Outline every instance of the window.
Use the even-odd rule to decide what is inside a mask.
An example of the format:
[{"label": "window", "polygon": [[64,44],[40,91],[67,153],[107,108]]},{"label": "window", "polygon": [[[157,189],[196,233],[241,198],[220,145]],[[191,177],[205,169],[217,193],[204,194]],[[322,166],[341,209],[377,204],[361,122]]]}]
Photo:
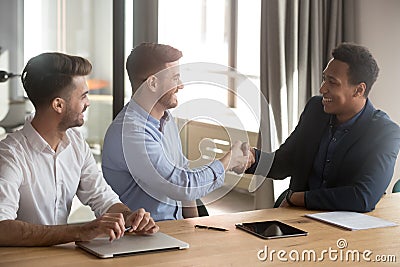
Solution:
[{"label": "window", "polygon": [[[211,123],[219,122],[226,126],[232,126],[239,119],[245,130],[258,132],[260,111],[259,88],[259,64],[261,0],[255,0],[247,1],[243,0],[159,0],[158,35],[158,42],[174,46],[183,52],[183,57],[180,62],[183,81],[185,82],[185,89],[179,93],[180,106],[174,110],[174,115],[186,119],[190,113],[192,117],[200,111],[193,110],[198,106],[190,105],[184,103],[197,103],[202,98],[207,105],[215,105],[214,109],[219,112],[213,118],[201,119]],[[208,73],[210,81],[200,81],[185,79],[185,74],[189,74],[200,70]],[[238,93],[235,96],[236,108],[229,107],[229,92],[228,88]],[[230,62],[236,62],[236,70],[228,68]],[[224,106],[225,112],[221,112],[220,106]],[[232,31],[237,33],[237,37],[232,36]],[[233,11],[235,2],[237,13]],[[233,85],[229,79],[235,79]],[[232,111],[236,118],[232,120]],[[235,53],[229,53],[233,49]]]},{"label": "window", "polygon": [[88,77],[89,97],[91,104],[90,108],[86,111],[85,125],[80,127],[89,143],[99,155],[105,132],[112,119],[112,5],[112,1],[104,0],[90,0],[86,1],[74,0],[30,0],[24,2],[24,65],[31,58],[43,52],[57,51],[84,57],[91,61],[93,67],[92,74]]}]

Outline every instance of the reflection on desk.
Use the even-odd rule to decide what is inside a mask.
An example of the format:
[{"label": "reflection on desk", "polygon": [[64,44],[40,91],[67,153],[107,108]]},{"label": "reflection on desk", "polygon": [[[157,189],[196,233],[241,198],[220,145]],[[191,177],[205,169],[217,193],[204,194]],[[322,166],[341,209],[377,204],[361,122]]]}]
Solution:
[{"label": "reflection on desk", "polygon": [[[14,248],[8,247],[0,248],[0,266],[97,266],[245,266],[286,266],[288,262],[296,262],[305,265],[341,266],[346,264],[350,266],[382,266],[381,261],[392,261],[386,266],[397,266],[400,261],[400,226],[356,231],[349,231],[311,219],[303,216],[313,211],[297,208],[278,208],[188,219],[177,221],[165,221],[159,223],[161,231],[190,244],[190,248],[183,251],[156,252],[106,260],[99,259],[78,248],[72,243],[52,247],[38,248]],[[263,220],[278,220],[309,232],[308,236],[269,240],[264,240],[235,228],[236,223]],[[400,194],[385,195],[377,206],[376,210],[368,214],[400,224],[399,210]],[[195,224],[208,225],[230,229],[226,232],[218,231],[209,231],[194,228]]]}]

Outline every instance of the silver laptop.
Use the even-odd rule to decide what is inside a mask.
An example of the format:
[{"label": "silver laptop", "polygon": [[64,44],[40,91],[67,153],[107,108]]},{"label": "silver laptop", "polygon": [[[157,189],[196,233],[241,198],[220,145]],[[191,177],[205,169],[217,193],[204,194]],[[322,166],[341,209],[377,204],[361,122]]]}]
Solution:
[{"label": "silver laptop", "polygon": [[74,242],[77,246],[95,255],[100,258],[109,258],[119,256],[133,255],[137,253],[151,252],[168,250],[179,249],[185,249],[189,248],[189,244],[161,232],[157,232],[156,234],[150,235],[136,235],[126,234],[121,238],[112,242],[110,242],[108,237],[99,238],[89,241],[84,241]]}]

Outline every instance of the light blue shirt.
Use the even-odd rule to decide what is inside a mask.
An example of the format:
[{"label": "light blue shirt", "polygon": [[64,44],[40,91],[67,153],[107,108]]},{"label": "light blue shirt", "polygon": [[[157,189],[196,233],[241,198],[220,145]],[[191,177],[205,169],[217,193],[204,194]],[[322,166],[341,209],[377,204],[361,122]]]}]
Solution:
[{"label": "light blue shirt", "polygon": [[157,120],[148,113],[132,99],[116,117],[108,129],[104,141],[102,157],[102,167],[105,178],[116,193],[120,196],[120,200],[133,210],[144,207],[156,221],[182,219],[182,207],[180,201],[185,200],[194,200],[204,196],[223,185],[224,179],[224,168],[221,162],[217,160],[205,166],[194,169],[188,169],[188,159],[183,155],[178,130],[173,118],[167,110],[161,120]]}]

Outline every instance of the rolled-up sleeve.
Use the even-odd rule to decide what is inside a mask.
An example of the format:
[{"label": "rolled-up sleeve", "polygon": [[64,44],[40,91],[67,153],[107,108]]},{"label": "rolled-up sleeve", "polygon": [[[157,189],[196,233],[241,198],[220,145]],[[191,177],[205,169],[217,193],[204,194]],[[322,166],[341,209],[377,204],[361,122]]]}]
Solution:
[{"label": "rolled-up sleeve", "polygon": [[22,182],[22,174],[16,164],[13,156],[11,152],[7,149],[0,147],[0,221],[5,220],[13,220],[17,218],[17,213],[19,206],[19,199],[20,197],[19,188]]}]

